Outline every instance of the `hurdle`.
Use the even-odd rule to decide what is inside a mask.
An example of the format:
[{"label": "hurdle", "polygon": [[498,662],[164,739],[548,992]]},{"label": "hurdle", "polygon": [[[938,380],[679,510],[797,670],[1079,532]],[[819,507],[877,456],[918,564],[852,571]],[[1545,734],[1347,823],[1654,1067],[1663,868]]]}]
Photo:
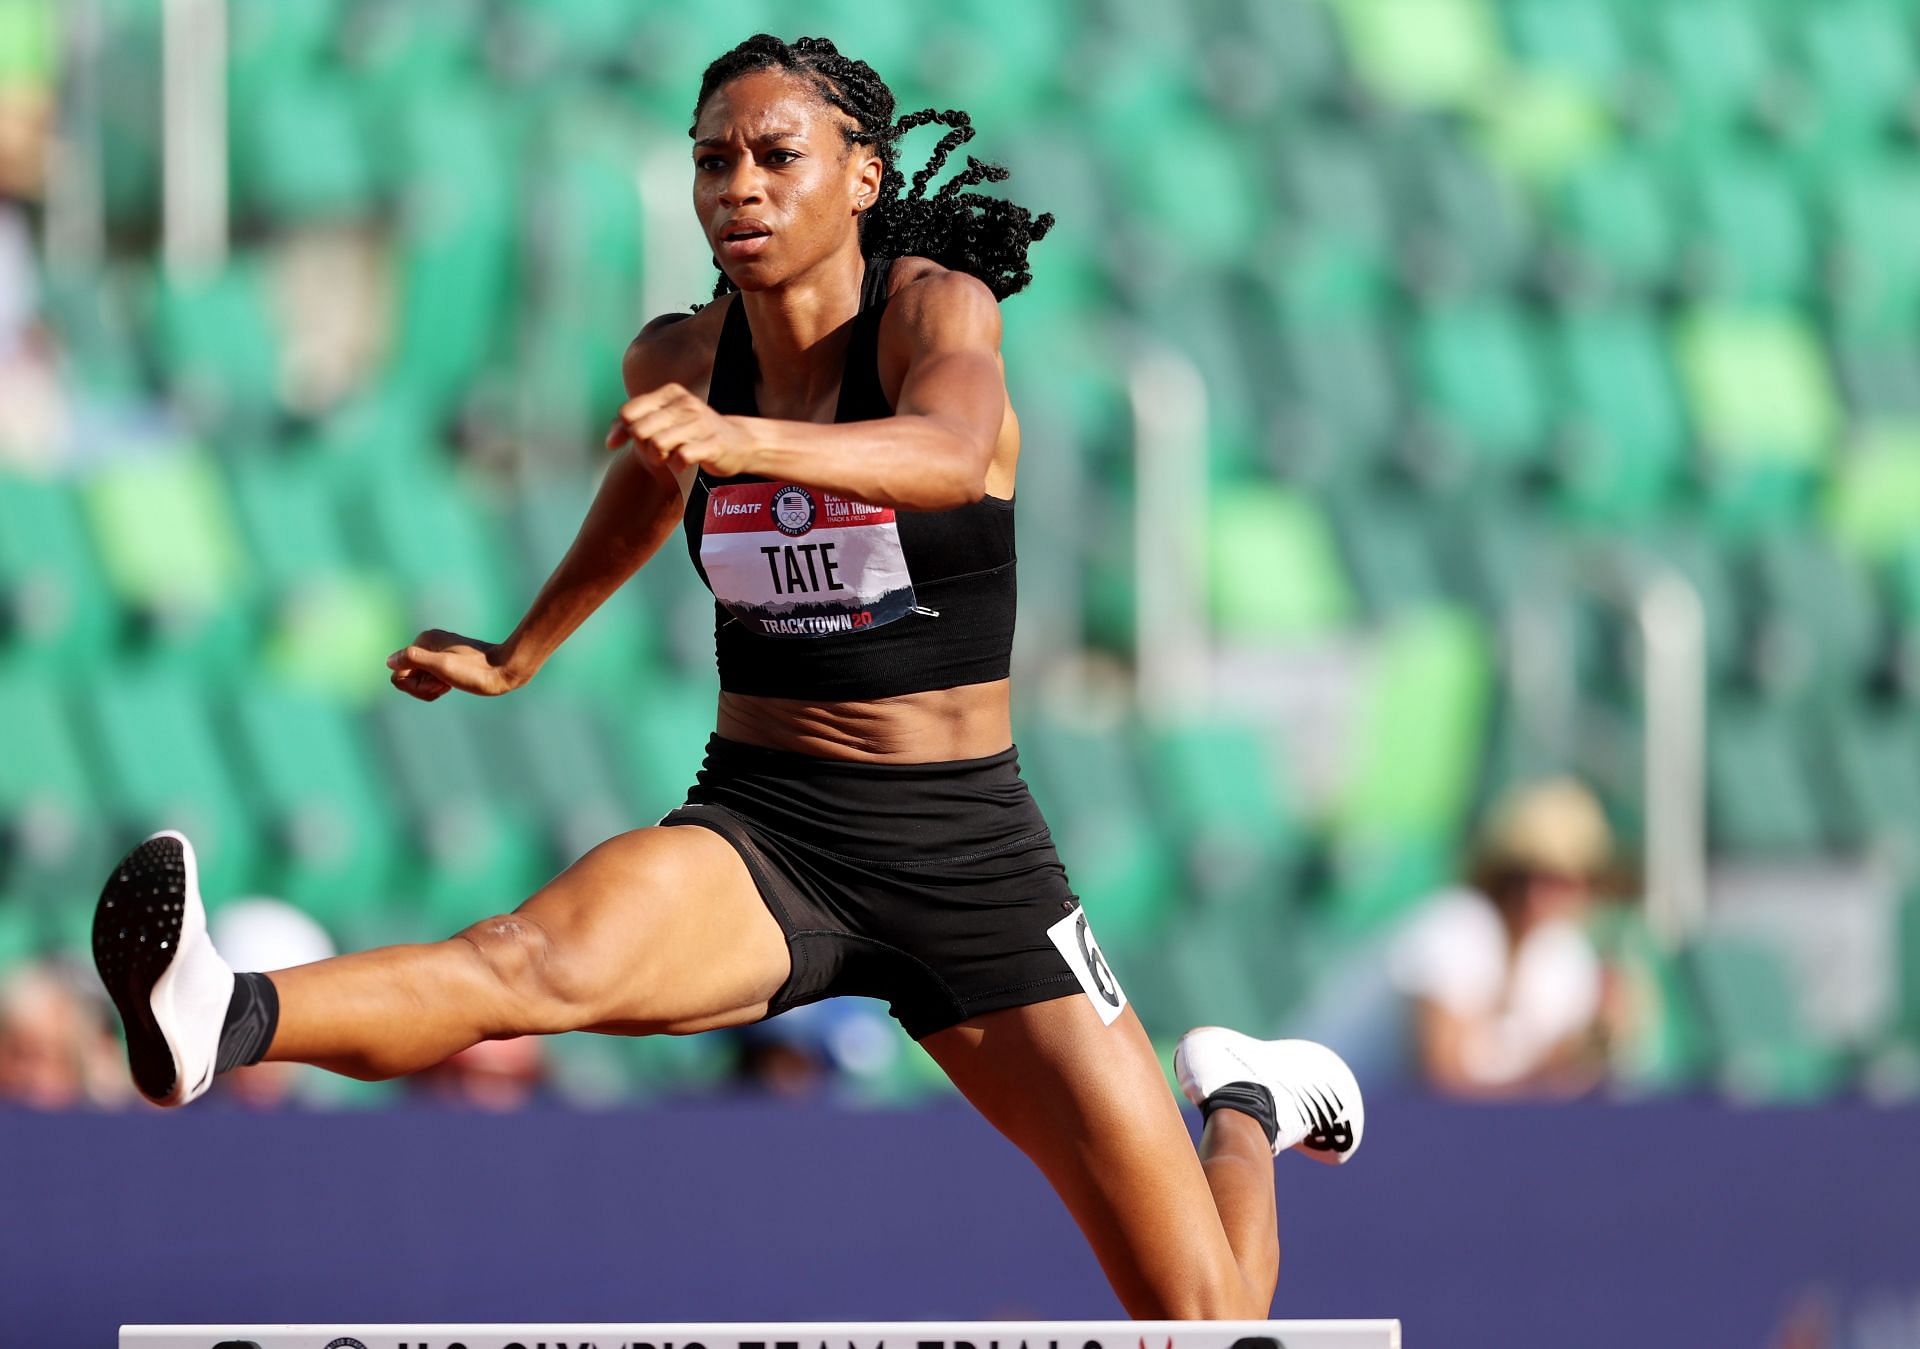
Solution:
[{"label": "hurdle", "polygon": [[185,1325],[121,1326],[120,1349],[1401,1349],[1401,1329],[1398,1319],[1344,1321],[1088,1321],[720,1323],[469,1324]]}]

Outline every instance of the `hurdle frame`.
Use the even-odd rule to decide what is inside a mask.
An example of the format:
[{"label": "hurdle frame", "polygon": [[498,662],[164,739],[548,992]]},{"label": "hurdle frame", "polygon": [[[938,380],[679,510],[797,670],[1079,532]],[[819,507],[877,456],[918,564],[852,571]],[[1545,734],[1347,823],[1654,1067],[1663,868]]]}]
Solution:
[{"label": "hurdle frame", "polygon": [[122,1325],[119,1336],[120,1349],[1401,1349],[1401,1326],[1397,1318],[1343,1321],[1075,1321],[700,1323],[339,1323],[307,1325]]}]

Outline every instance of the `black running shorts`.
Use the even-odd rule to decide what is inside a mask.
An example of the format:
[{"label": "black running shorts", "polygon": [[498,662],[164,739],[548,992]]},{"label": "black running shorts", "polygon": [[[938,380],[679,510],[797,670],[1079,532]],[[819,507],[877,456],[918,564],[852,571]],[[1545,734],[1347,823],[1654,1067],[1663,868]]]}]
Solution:
[{"label": "black running shorts", "polygon": [[1097,949],[1042,816],[1020,775],[1015,748],[984,758],[919,764],[851,762],[753,746],[714,735],[686,804],[663,817],[662,825],[701,825],[725,837],[740,854],[788,940],[792,973],[772,1001],[768,1015],[840,994],[882,998],[916,1040],[984,1013],[1084,993],[1110,1023],[1125,1001]]}]

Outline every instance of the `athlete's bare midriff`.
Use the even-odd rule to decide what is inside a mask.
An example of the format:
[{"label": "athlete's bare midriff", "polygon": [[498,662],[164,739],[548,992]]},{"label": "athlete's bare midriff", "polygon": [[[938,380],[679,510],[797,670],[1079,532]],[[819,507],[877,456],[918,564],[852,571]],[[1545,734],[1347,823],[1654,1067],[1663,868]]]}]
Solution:
[{"label": "athlete's bare midriff", "polygon": [[826,758],[876,762],[919,763],[978,758],[1002,752],[1012,744],[1008,679],[979,684],[860,701],[814,701],[722,692],[719,699],[717,733],[732,740]]}]

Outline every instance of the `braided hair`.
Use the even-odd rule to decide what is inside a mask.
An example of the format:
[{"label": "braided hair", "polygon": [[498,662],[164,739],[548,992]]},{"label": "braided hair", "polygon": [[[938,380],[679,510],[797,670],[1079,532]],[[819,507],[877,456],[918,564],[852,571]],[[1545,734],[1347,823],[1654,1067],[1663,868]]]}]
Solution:
[{"label": "braided hair", "polygon": [[[713,92],[741,74],[774,68],[808,79],[823,100],[849,117],[855,125],[842,129],[848,143],[866,145],[883,160],[884,172],[876,202],[860,216],[862,254],[871,257],[925,256],[950,269],[966,272],[985,282],[997,298],[1005,299],[1031,283],[1027,249],[1045,236],[1055,221],[1051,213],[1037,215],[1016,204],[963,189],[1008,178],[1007,169],[967,156],[967,167],[929,197],[926,189],[952,152],[976,133],[966,112],[927,109],[894,119],[895,99],[889,87],[867,63],[843,56],[830,39],[802,37],[790,44],[770,34],[755,34],[706,67],[695,108],[695,119]],[[897,165],[897,144],[906,133],[931,122],[948,128],[909,188]],[[737,289],[723,271],[713,291],[716,298]]]}]

